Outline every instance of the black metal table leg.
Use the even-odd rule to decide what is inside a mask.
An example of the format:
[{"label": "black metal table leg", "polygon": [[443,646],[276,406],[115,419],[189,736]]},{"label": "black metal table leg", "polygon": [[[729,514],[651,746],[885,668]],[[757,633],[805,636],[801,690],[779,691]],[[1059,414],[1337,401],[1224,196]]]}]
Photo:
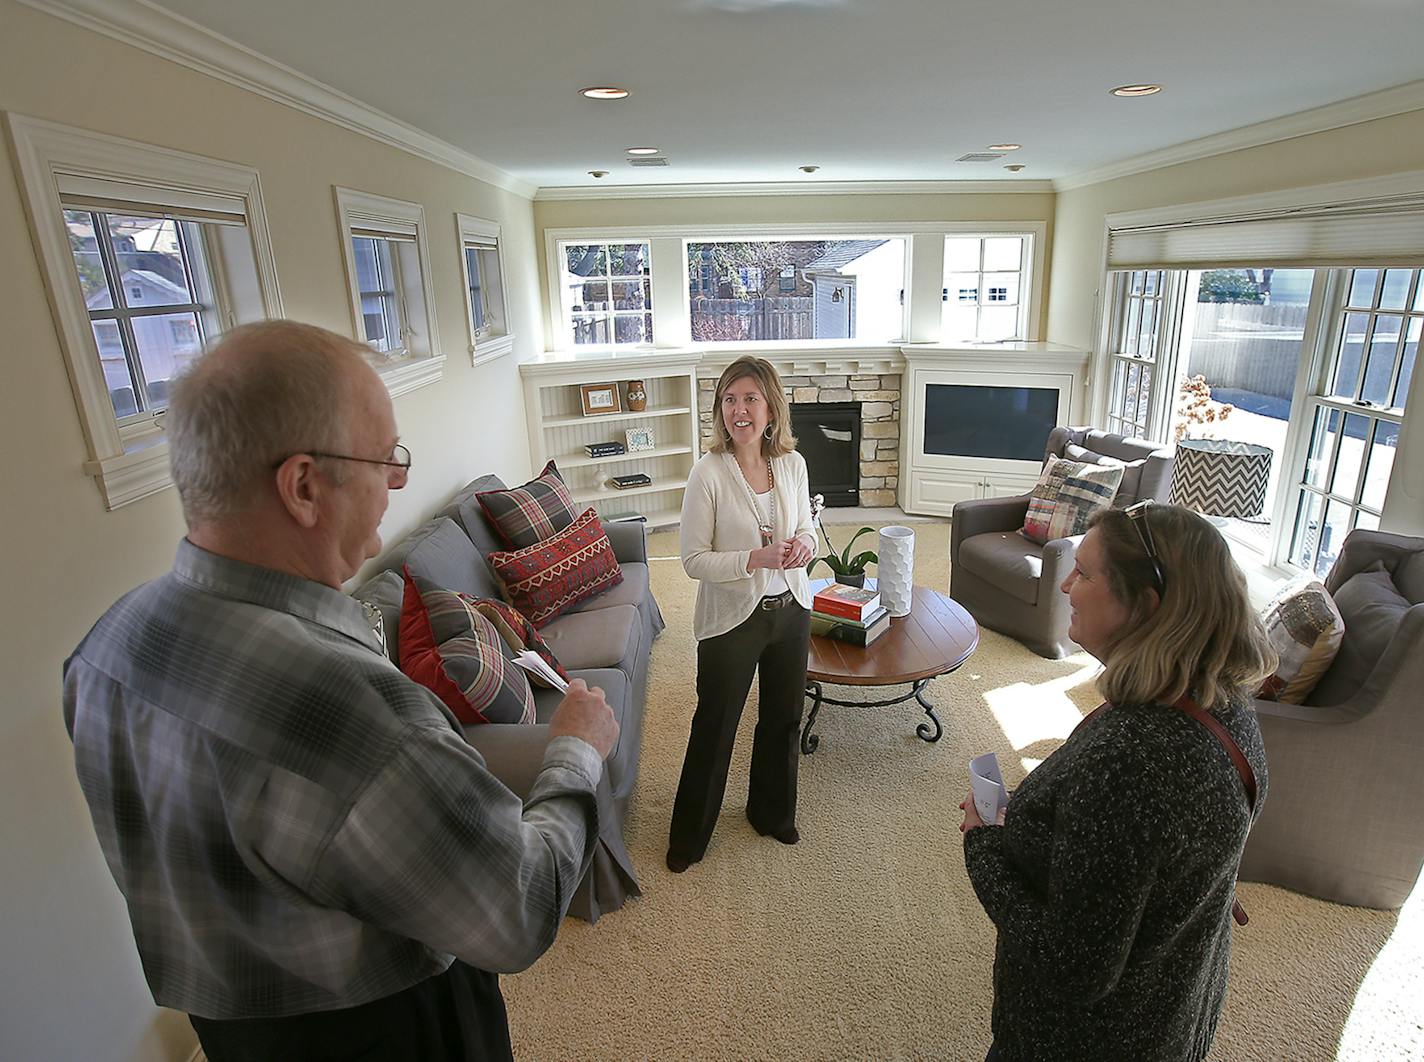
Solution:
[{"label": "black metal table leg", "polygon": [[933,724],[932,732],[927,722],[921,722],[916,729],[917,736],[929,743],[937,742],[941,738],[943,731],[942,725],[935,712],[932,704],[924,695],[924,691],[928,686],[929,680],[925,679],[915,683],[914,697],[923,708],[925,713]]},{"label": "black metal table leg", "polygon": [[812,705],[802,731],[801,742],[801,749],[804,754],[809,755],[815,752],[819,744],[819,737],[811,733],[813,727],[822,702],[822,692],[821,683],[814,681],[808,681],[805,695],[812,698]]}]

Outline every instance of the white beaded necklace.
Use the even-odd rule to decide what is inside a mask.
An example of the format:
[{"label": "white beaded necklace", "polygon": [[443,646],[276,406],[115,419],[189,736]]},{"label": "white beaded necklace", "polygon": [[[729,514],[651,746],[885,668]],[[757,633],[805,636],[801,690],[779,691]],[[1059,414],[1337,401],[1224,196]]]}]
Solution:
[{"label": "white beaded necklace", "polygon": [[771,458],[767,456],[766,463],[770,496],[770,524],[761,521],[761,512],[755,492],[735,456],[731,455],[740,477],[746,489],[758,522],[758,528],[761,538],[761,544],[764,546],[772,544],[776,519],[776,502],[774,476]]}]

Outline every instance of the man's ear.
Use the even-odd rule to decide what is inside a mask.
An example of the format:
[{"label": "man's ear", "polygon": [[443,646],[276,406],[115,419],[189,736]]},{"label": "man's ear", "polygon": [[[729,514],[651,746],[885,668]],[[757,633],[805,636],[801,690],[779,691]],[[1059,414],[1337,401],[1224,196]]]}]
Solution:
[{"label": "man's ear", "polygon": [[316,526],[319,516],[319,506],[322,491],[326,485],[317,468],[315,460],[308,454],[297,454],[288,458],[275,472],[275,489],[279,499],[291,517],[300,527],[309,529]]}]

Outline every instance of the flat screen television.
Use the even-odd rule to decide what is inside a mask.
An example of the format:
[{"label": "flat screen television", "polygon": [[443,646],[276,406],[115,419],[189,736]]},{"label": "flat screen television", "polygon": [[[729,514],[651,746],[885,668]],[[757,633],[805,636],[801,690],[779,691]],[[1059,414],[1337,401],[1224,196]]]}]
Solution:
[{"label": "flat screen television", "polygon": [[1059,393],[1056,389],[1028,387],[928,384],[926,388],[924,419],[924,453],[936,455],[1038,461],[1042,460],[1047,439],[1058,420]]}]

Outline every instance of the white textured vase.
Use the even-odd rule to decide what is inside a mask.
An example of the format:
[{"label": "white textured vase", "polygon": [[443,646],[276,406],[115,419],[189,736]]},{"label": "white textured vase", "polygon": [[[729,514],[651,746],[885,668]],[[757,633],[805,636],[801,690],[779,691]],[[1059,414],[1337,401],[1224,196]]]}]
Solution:
[{"label": "white textured vase", "polygon": [[890,525],[881,530],[879,536],[877,570],[877,584],[883,605],[892,617],[906,616],[910,611],[912,603],[915,535],[911,528],[899,525]]}]

